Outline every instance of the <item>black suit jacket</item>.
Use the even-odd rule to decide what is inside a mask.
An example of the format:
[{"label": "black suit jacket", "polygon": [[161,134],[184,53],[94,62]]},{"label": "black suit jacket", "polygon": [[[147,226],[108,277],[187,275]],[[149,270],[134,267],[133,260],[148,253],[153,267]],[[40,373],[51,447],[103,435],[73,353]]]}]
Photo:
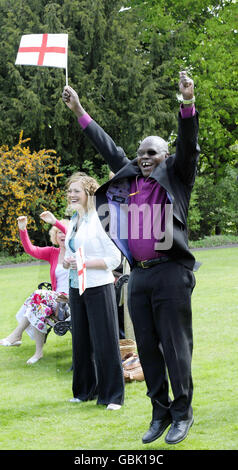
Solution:
[{"label": "black suit jacket", "polygon": [[[191,118],[182,119],[179,112],[178,119],[178,134],[175,154],[169,157],[155,169],[151,175],[168,193],[173,204],[173,242],[172,247],[167,253],[174,259],[188,268],[196,270],[197,266],[195,259],[188,247],[187,226],[187,217],[190,198],[195,179],[198,159],[200,150],[198,144],[198,112]],[[108,204],[106,193],[110,183],[122,180],[132,178],[141,173],[137,163],[137,159],[131,160],[127,158],[123,149],[117,146],[111,138],[95,121],[91,121],[84,131],[96,149],[104,158],[115,175],[111,180],[101,186],[96,193],[96,207],[98,211],[102,204]],[[109,226],[107,229],[110,237]]]}]

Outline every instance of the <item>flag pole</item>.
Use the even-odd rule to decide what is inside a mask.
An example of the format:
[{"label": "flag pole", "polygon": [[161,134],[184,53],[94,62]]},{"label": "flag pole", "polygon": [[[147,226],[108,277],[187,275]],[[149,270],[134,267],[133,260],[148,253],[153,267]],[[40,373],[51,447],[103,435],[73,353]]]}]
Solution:
[{"label": "flag pole", "polygon": [[68,67],[66,63],[66,86],[68,86]]},{"label": "flag pole", "polygon": [[66,58],[66,86],[68,86],[68,35],[67,37],[67,43]]}]

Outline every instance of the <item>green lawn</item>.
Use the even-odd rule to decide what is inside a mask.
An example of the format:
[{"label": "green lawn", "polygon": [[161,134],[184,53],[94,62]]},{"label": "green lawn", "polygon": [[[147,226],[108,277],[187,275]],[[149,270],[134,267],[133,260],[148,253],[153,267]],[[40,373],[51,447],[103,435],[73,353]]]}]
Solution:
[{"label": "green lawn", "polygon": [[[10,348],[0,347],[0,380],[1,386],[0,417],[1,421],[0,450],[51,450],[55,449],[70,450],[176,450],[236,450],[238,446],[238,402],[237,398],[238,382],[238,347],[237,343],[238,305],[238,248],[224,248],[196,252],[197,259],[203,263],[196,275],[197,283],[193,296],[194,353],[193,362],[194,395],[193,404],[195,421],[187,439],[175,446],[166,445],[163,437],[148,445],[142,445],[141,438],[151,419],[151,409],[150,400],[146,396],[145,382],[126,384],[124,405],[119,412],[109,412],[102,406],[96,406],[95,401],[82,404],[72,404],[67,401],[72,396],[71,389],[72,374],[69,370],[71,363],[71,337],[68,332],[64,337],[58,337],[51,331],[46,344],[44,358],[35,365],[29,366],[25,361],[34,353],[34,344],[25,333],[22,346],[18,348]],[[24,300],[36,287],[40,281],[49,279],[49,269],[47,265],[7,268],[0,269],[0,292],[1,296],[0,315],[0,337],[5,337],[16,325],[15,314]]]}]

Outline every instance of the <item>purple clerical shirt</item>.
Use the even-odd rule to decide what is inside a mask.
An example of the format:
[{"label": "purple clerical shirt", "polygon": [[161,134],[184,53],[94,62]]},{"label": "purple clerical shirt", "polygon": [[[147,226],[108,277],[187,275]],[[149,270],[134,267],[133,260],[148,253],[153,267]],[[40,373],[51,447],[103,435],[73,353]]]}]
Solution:
[{"label": "purple clerical shirt", "polygon": [[162,239],[165,228],[165,205],[170,203],[164,188],[152,178],[145,178],[142,176],[131,179],[130,194],[128,200],[128,245],[133,258],[138,261],[151,259],[159,257],[166,253],[155,251],[154,247],[156,242],[158,242],[161,237]]}]

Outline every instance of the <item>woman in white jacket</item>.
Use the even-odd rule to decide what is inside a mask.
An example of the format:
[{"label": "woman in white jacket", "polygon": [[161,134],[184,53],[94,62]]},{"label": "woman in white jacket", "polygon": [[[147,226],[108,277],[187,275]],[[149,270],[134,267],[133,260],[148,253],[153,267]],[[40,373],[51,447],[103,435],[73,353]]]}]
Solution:
[{"label": "woman in white jacket", "polygon": [[[72,175],[67,182],[67,197],[73,213],[67,233],[65,242],[66,246],[66,252],[63,266],[70,269],[69,278],[69,293],[72,327],[73,371],[73,397],[70,401],[77,402],[86,401],[97,397],[97,404],[107,405],[107,409],[115,410],[120,408],[124,399],[124,383],[119,344],[118,319],[114,285],[114,277],[112,271],[118,267],[121,261],[121,256],[119,251],[103,230],[93,203],[93,196],[99,184],[92,178],[79,172]],[[80,295],[79,291],[78,274],[75,254],[79,247],[83,248],[86,270],[86,290]]]}]

